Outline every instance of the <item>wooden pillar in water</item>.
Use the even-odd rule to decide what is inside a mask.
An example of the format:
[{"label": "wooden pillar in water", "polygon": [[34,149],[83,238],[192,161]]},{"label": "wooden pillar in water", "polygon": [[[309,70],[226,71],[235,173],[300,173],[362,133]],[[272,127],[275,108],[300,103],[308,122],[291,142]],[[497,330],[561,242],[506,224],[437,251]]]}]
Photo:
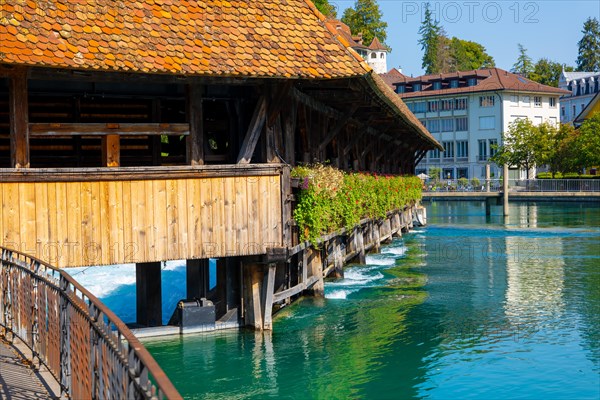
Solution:
[{"label": "wooden pillar in water", "polygon": [[509,215],[509,203],[508,192],[509,188],[508,187],[509,179],[508,174],[509,176],[509,169],[507,164],[506,163],[503,167],[503,213],[504,217]]},{"label": "wooden pillar in water", "polygon": [[243,313],[244,317],[244,325],[252,327],[257,330],[263,330],[262,289],[264,274],[262,265],[255,263],[244,263],[243,268],[243,293],[244,309]]},{"label": "wooden pillar in water", "polygon": [[137,324],[149,327],[158,326],[162,326],[162,306],[161,283],[161,262],[150,262],[146,263],[136,263],[136,304]]},{"label": "wooden pillar in water", "polygon": [[186,297],[189,299],[198,298],[198,299],[207,297],[209,282],[209,259],[191,259],[186,261]]}]

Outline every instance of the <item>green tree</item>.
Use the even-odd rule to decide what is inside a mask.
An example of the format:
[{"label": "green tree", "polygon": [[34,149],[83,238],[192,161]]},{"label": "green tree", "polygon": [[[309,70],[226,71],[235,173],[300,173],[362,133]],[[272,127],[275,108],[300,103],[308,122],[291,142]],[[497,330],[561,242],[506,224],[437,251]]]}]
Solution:
[{"label": "green tree", "polygon": [[540,58],[535,64],[532,71],[528,78],[542,84],[551,86],[558,87],[558,83],[563,69],[566,71],[573,71],[573,67],[568,66],[552,61],[547,58]]},{"label": "green tree", "polygon": [[579,48],[577,62],[577,69],[580,71],[600,71],[600,25],[598,19],[590,17],[586,20],[582,31],[583,35],[582,39],[578,43]]},{"label": "green tree", "polygon": [[533,64],[531,58],[527,54],[527,49],[525,49],[523,45],[519,43],[518,46],[519,51],[519,55],[516,62],[510,72],[516,73],[528,78],[533,70]]},{"label": "green tree", "polygon": [[503,145],[498,148],[496,153],[490,160],[500,165],[505,165],[516,166],[527,171],[528,177],[531,169],[537,166],[543,165],[550,161],[552,148],[552,138],[555,133],[556,128],[546,123],[535,126],[529,119],[523,118],[510,123],[508,132],[503,133]]},{"label": "green tree", "polygon": [[596,112],[591,118],[586,119],[578,129],[573,141],[573,148],[576,155],[576,168],[580,171],[584,168],[595,166],[600,166],[600,112]]},{"label": "green tree", "polygon": [[337,14],[336,8],[334,6],[330,4],[328,0],[312,0],[318,10],[323,14],[328,17],[336,18]]},{"label": "green tree", "polygon": [[577,155],[573,146],[573,142],[575,138],[576,132],[574,128],[571,124],[561,124],[556,133],[552,139],[552,150],[548,162],[550,170],[553,174],[557,172],[565,173],[566,172],[574,172],[578,169],[576,160]]},{"label": "green tree", "polygon": [[441,72],[451,72],[473,70],[483,68],[490,68],[495,66],[495,62],[492,56],[487,53],[485,47],[478,43],[453,37],[450,46],[450,53],[453,60],[453,70]]},{"label": "green tree", "polygon": [[424,52],[422,60],[422,67],[425,71],[426,74],[430,74],[437,73],[439,68],[438,55],[439,52],[440,38],[442,38],[442,29],[438,21],[433,19],[429,3],[426,2],[424,18],[418,32],[420,36],[418,42]]},{"label": "green tree", "polygon": [[376,0],[356,0],[353,8],[347,8],[344,13],[341,21],[348,25],[354,34],[362,33],[363,40],[368,46],[375,36],[384,44],[387,38],[387,23],[382,20],[383,15]]}]

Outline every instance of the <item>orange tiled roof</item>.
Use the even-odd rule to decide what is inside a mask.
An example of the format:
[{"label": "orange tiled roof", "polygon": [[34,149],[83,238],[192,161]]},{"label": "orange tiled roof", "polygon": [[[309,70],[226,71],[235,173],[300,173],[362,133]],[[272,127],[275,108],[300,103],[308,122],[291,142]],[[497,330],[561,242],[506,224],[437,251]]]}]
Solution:
[{"label": "orange tiled roof", "polygon": [[369,49],[373,50],[388,51],[388,49],[386,46],[382,45],[378,38],[376,37],[374,37],[370,45],[369,44]]},{"label": "orange tiled roof", "polygon": [[116,1],[112,0],[47,0],[43,2],[24,0],[16,2],[3,3],[0,18],[0,63],[69,68],[202,75],[267,77],[330,78],[361,76],[371,71],[369,67],[358,61],[357,55],[339,42],[339,35],[324,25],[325,17],[318,12],[310,0],[247,0],[243,1],[141,0]]}]

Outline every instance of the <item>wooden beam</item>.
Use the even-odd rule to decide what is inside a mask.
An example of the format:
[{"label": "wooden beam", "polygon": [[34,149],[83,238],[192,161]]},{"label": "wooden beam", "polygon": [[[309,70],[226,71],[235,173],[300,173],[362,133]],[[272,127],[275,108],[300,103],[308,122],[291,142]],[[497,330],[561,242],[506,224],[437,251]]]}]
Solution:
[{"label": "wooden beam", "polygon": [[154,136],[167,135],[178,136],[190,134],[190,124],[184,123],[168,124],[170,123],[29,123],[29,131],[31,137],[59,136],[95,136],[112,135],[117,134],[123,136],[133,136],[137,135],[144,136]]},{"label": "wooden beam", "polygon": [[102,137],[102,165],[106,167],[120,167],[120,139],[119,135],[112,134],[114,135],[107,135]]},{"label": "wooden beam", "polygon": [[237,164],[246,164],[250,163],[253,154],[261,132],[266,120],[266,98],[263,94],[259,99],[257,103],[251,120],[237,159]]},{"label": "wooden beam", "polygon": [[14,168],[30,168],[29,138],[29,126],[28,121],[29,117],[28,102],[28,92],[27,69],[21,68],[14,71],[12,76],[9,80],[9,109],[10,131],[10,143],[11,165]]},{"label": "wooden beam", "polygon": [[331,129],[327,135],[321,142],[319,145],[319,151],[323,151],[328,144],[338,135],[341,130],[348,122],[358,107],[357,105],[352,105],[342,117],[338,119],[336,125]]},{"label": "wooden beam", "polygon": [[203,92],[203,87],[199,85],[188,85],[188,112],[190,135],[187,140],[187,163],[191,165],[204,165],[204,118],[202,98]]},{"label": "wooden beam", "polygon": [[285,100],[289,95],[290,90],[292,87],[292,80],[286,80],[274,89],[276,90],[271,90],[272,96],[270,99],[269,112],[267,118],[267,127],[273,126],[282,109],[285,104]]},{"label": "wooden beam", "polygon": [[268,269],[267,273],[265,277],[267,281],[263,284],[264,292],[264,299],[263,314],[263,330],[272,330],[272,314],[274,289],[276,269],[276,263],[272,263],[268,265]]},{"label": "wooden beam", "polygon": [[297,120],[297,114],[298,106],[295,99],[290,99],[286,112],[281,116],[284,120],[283,127],[283,137],[284,157],[286,162],[291,165],[295,165],[295,136]]}]

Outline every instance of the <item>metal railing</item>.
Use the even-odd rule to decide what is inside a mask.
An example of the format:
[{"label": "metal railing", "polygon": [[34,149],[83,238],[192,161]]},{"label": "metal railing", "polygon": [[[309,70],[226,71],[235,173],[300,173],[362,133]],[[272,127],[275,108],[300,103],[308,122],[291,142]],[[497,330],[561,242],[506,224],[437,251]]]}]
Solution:
[{"label": "metal railing", "polygon": [[44,364],[61,385],[61,395],[76,399],[178,399],[182,398],[155,360],[128,328],[115,314],[65,272],[27,255],[13,250],[0,247],[0,330],[8,341],[18,337],[32,352],[32,361]]},{"label": "metal railing", "polygon": [[600,179],[530,179],[528,180],[509,180],[509,187],[511,191],[538,192],[600,192]]},{"label": "metal railing", "polygon": [[[511,179],[509,182],[509,192],[567,192],[571,193],[584,192],[600,192],[600,179],[541,179],[515,180]],[[428,179],[424,181],[423,192],[502,192],[502,179],[481,180],[477,179],[466,180],[462,179]]]}]

